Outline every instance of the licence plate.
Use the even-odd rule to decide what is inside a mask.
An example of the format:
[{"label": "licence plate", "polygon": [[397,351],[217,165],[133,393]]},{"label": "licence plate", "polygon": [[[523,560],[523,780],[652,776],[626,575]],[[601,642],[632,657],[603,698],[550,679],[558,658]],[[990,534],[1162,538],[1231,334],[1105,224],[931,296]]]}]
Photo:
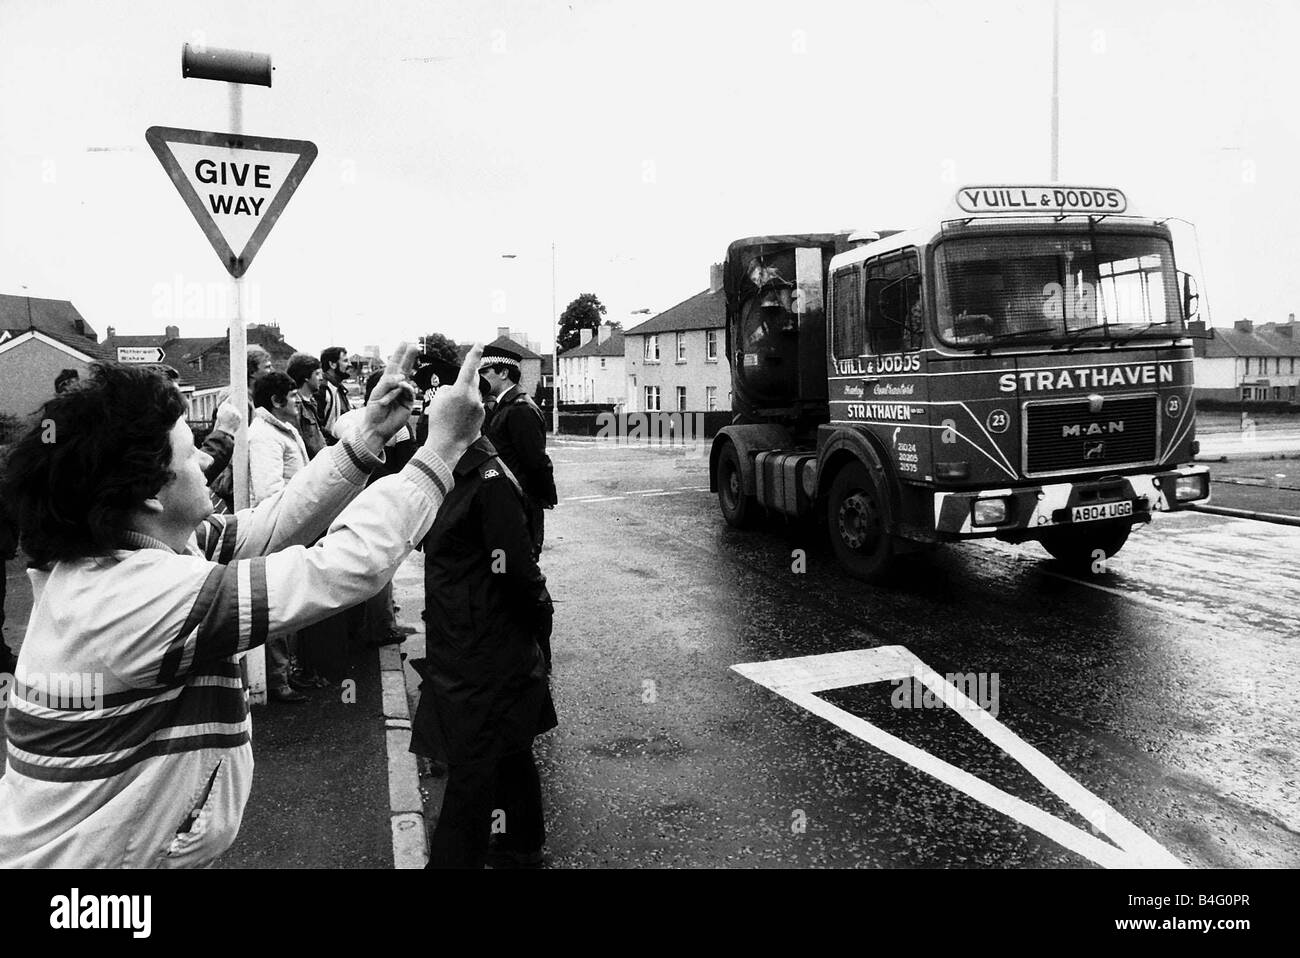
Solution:
[{"label": "licence plate", "polygon": [[1073,507],[1071,513],[1071,522],[1076,523],[1103,520],[1133,515],[1133,501],[1121,501],[1119,502],[1099,503]]}]

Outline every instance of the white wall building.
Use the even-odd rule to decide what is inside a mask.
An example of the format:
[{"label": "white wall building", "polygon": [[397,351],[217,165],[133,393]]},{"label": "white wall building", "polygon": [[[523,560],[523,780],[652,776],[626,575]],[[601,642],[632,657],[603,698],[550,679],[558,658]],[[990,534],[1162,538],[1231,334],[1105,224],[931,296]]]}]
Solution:
[{"label": "white wall building", "polygon": [[627,400],[625,371],[624,334],[602,324],[596,336],[588,329],[580,330],[580,345],[559,356],[562,389],[561,404],[609,404],[615,406],[615,411],[621,411]]}]

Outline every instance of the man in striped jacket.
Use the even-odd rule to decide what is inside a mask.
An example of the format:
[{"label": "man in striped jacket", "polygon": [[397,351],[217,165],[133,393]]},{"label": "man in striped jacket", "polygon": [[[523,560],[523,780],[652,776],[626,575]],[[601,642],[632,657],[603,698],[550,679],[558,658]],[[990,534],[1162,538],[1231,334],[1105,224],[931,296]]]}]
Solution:
[{"label": "man in striped jacket", "polygon": [[88,383],[47,403],[40,424],[13,449],[1,495],[15,508],[36,597],[19,660],[7,716],[8,766],[0,783],[0,867],[180,867],[209,864],[235,840],[251,785],[253,765],[249,720],[236,656],[274,633],[297,630],[376,593],[429,530],[452,481],[451,468],[478,434],[483,414],[476,384],[480,348],[472,349],[453,389],[438,391],[429,439],[400,473],[363,488],[387,441],[409,419],[411,392],[404,380],[416,353],[401,348],[365,409],[354,412],[341,440],[313,460],[274,497],[237,515],[213,516],[203,475],[209,457],[194,446],[180,392],[165,378],[146,368],[103,363]]}]

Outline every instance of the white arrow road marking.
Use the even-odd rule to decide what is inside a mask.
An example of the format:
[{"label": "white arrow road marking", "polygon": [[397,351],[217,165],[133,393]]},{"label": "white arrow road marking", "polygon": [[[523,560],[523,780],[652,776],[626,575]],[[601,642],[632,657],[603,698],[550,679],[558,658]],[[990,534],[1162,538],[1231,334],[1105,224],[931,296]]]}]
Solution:
[{"label": "white arrow road marking", "polygon": [[[878,648],[734,665],[732,669],[880,749],[960,791],[1101,866],[1109,868],[1184,868],[1184,864],[1032,746],[1026,743],[903,646],[886,646]],[[1048,813],[818,697],[818,692],[870,683],[917,679],[941,701],[949,703],[963,719],[1029,771],[1041,784],[1067,803],[1095,828],[1115,842],[1119,849]]]}]

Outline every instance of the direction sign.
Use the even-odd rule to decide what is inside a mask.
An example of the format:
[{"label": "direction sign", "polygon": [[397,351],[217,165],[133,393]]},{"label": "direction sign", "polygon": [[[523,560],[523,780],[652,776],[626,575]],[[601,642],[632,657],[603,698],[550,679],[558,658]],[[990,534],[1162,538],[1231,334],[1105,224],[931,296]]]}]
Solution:
[{"label": "direction sign", "polygon": [[145,137],[228,271],[237,278],[243,275],[318,153],[312,142],[160,127],[149,127]]},{"label": "direction sign", "polygon": [[160,347],[117,347],[117,361],[123,363],[153,364],[163,362],[165,355],[164,350]]}]

